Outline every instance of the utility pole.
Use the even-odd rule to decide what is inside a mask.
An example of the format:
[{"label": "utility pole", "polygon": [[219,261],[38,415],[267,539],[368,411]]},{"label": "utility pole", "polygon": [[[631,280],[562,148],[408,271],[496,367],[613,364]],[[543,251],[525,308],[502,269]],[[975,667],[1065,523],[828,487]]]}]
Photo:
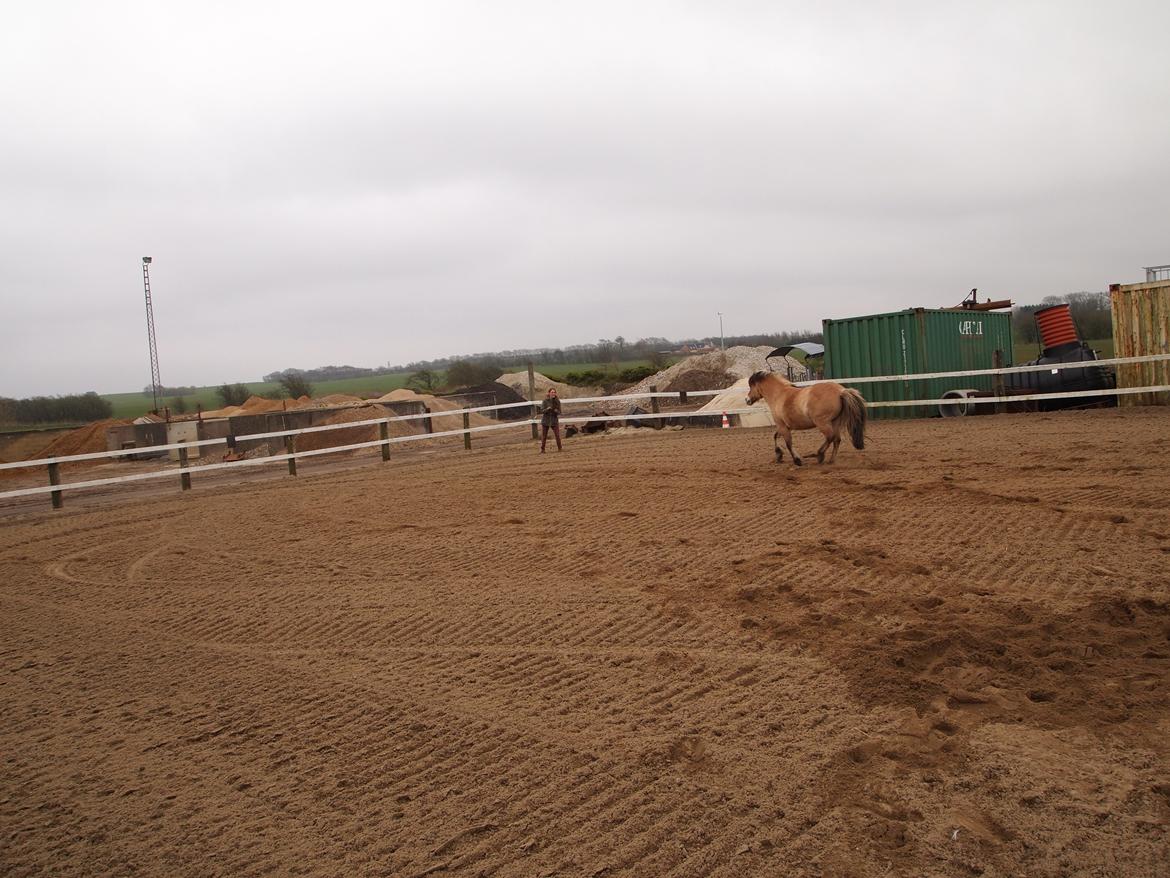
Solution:
[{"label": "utility pole", "polygon": [[722,353],[724,350],[724,343],[722,314],[722,312],[716,312],[719,318],[720,332],[720,349]]},{"label": "utility pole", "polygon": [[149,276],[149,267],[153,258],[145,255],[142,259],[148,339],[152,385],[153,412],[157,415],[159,408],[159,396],[161,389],[156,336]]}]

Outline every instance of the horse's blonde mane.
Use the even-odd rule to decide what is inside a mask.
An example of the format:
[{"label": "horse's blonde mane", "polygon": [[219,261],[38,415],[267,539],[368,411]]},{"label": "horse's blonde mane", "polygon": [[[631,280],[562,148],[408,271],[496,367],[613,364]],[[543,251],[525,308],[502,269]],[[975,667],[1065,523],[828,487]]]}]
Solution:
[{"label": "horse's blonde mane", "polygon": [[753,387],[757,384],[765,380],[774,379],[778,381],[782,384],[791,386],[791,382],[776,372],[761,370],[752,374],[749,378],[749,387]]}]

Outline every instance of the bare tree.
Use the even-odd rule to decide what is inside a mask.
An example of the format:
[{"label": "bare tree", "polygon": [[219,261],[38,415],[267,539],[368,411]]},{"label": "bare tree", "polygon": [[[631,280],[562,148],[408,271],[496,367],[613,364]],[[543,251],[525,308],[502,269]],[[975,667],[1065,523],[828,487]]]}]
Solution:
[{"label": "bare tree", "polygon": [[239,383],[234,384],[223,384],[217,390],[217,394],[220,398],[224,406],[234,406],[241,405],[248,399],[250,392],[246,384]]},{"label": "bare tree", "polygon": [[406,386],[420,392],[429,393],[434,393],[441,385],[441,380],[438,374],[426,368],[417,371],[410,375],[406,382]]},{"label": "bare tree", "polygon": [[280,378],[279,383],[284,392],[289,398],[294,399],[312,395],[312,385],[304,375],[299,373],[286,373]]}]

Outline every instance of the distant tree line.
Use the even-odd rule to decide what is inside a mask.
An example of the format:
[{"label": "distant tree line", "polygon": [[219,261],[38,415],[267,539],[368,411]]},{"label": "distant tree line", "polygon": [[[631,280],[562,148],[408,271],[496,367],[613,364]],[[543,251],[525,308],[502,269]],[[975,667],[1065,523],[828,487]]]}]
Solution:
[{"label": "distant tree line", "polygon": [[[159,397],[188,395],[198,393],[201,388],[194,386],[168,386],[160,385],[157,390]],[[144,387],[142,392],[144,396],[151,397],[154,391],[150,384]]]},{"label": "distant tree line", "polygon": [[[619,335],[611,339],[599,339],[596,343],[553,348],[537,348],[499,351],[427,360],[388,366],[386,372],[448,371],[453,365],[465,363],[480,364],[505,371],[524,366],[529,361],[551,364],[592,363],[613,363],[624,360],[647,359],[653,362],[686,346],[692,348],[708,345],[718,348],[720,341],[718,336],[672,340],[661,337],[648,337],[630,341]],[[802,330],[776,332],[737,336],[726,336],[723,340],[725,346],[744,345],[779,345],[805,341],[821,342],[823,336],[820,331]]]},{"label": "distant tree line", "polygon": [[1034,314],[1036,310],[1058,304],[1069,303],[1071,315],[1083,340],[1108,338],[1112,336],[1111,304],[1108,293],[1083,291],[1060,296],[1047,296],[1038,304],[1014,307],[1012,314],[1013,334],[1016,340],[1029,343],[1039,341],[1039,333]]},{"label": "distant tree line", "polygon": [[308,369],[290,368],[270,373],[262,377],[265,382],[281,383],[284,378],[295,376],[299,376],[309,382],[318,382],[345,379],[377,376],[404,370],[385,367],[381,368],[367,368],[344,365],[340,366],[331,365]]},{"label": "distant tree line", "polygon": [[93,421],[113,417],[112,403],[91,391],[84,394],[57,396],[41,396],[23,399],[0,398],[0,423],[16,425],[61,424]]}]

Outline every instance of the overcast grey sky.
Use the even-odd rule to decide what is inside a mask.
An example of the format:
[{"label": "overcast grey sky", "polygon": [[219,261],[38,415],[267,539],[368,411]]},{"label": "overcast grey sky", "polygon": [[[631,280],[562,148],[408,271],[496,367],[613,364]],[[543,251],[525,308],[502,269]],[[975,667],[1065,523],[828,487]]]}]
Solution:
[{"label": "overcast grey sky", "polygon": [[1141,279],[1140,266],[1170,262],[1170,2],[633,2],[198,3],[40,2],[8,5],[0,38],[0,395],[136,390],[149,383],[140,257],[150,254],[162,380],[169,385],[251,380],[275,369],[340,364],[374,366],[469,352],[592,342],[600,338],[716,334],[721,310],[727,334],[818,327],[821,318],[957,303],[969,289],[1019,302]]}]

